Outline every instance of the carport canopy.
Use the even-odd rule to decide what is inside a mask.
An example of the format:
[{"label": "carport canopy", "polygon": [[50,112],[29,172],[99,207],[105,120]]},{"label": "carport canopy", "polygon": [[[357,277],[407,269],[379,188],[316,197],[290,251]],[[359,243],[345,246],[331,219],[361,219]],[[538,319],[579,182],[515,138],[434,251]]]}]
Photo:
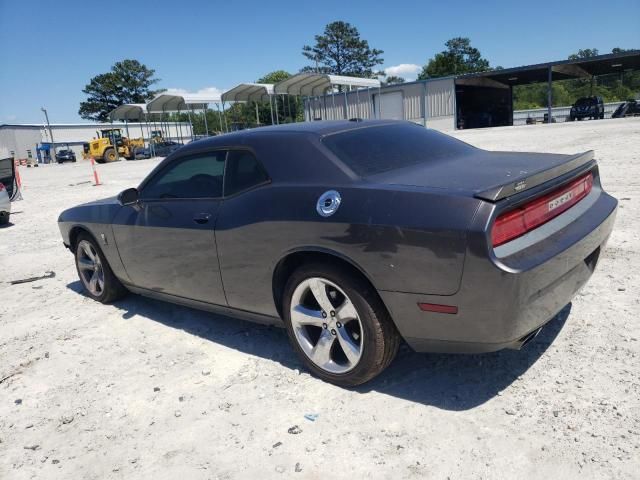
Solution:
[{"label": "carport canopy", "polygon": [[380,80],[327,74],[309,73],[300,73],[275,84],[275,94],[286,94],[304,96],[313,96],[322,95],[329,90],[336,86],[347,86],[351,88],[379,88],[381,84]]},{"label": "carport canopy", "polygon": [[274,84],[248,83],[242,83],[222,94],[221,98],[223,102],[247,102],[256,101],[254,102],[268,101],[270,96],[274,94]]},{"label": "carport canopy", "polygon": [[462,75],[455,78],[455,84],[463,86],[491,87],[506,89],[519,85],[547,82],[547,121],[553,122],[552,110],[553,102],[552,81],[580,78],[591,78],[602,75],[620,73],[640,69],[640,50],[630,50],[622,52],[575,59],[565,60],[506,69],[502,69],[485,72]]},{"label": "carport canopy", "polygon": [[164,93],[157,96],[145,105],[149,113],[173,112],[191,109],[203,109],[208,103],[220,103],[221,100],[219,95],[211,94],[186,93],[178,95]]},{"label": "carport canopy", "polygon": [[505,86],[509,86],[569,79],[583,78],[640,69],[640,50],[631,50],[624,52],[577,59],[552,62],[463,75],[456,78],[456,84],[475,84],[482,83],[482,79],[492,82],[497,82]]},{"label": "carport canopy", "polygon": [[130,120],[144,121],[146,113],[147,113],[146,104],[123,104],[113,110],[109,113],[109,117],[111,121],[132,121]]}]

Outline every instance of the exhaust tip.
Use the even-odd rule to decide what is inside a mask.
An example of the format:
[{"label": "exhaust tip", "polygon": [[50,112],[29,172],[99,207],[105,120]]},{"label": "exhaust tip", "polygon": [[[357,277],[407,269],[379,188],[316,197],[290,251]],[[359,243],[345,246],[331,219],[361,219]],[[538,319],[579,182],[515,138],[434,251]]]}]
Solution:
[{"label": "exhaust tip", "polygon": [[535,339],[542,329],[542,327],[539,327],[539,328],[529,333],[520,339],[518,341],[518,349],[522,349],[523,348],[529,343],[533,340]]}]

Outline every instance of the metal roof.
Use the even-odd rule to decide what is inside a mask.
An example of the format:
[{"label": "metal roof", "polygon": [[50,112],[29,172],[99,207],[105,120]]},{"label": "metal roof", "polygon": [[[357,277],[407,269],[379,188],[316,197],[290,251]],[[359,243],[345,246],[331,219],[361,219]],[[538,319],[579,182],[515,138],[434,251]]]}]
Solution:
[{"label": "metal roof", "polygon": [[270,95],[274,94],[274,84],[248,83],[242,83],[222,94],[221,99],[224,102],[247,102],[254,101],[259,102],[268,100]]},{"label": "metal roof", "polygon": [[110,120],[115,121],[142,120],[144,120],[145,116],[147,112],[146,104],[123,104],[111,111],[109,115]]},{"label": "metal roof", "polygon": [[543,82],[548,82],[549,67],[552,70],[552,81],[578,78],[583,77],[587,78],[593,75],[602,75],[640,69],[640,50],[632,50],[626,52],[602,55],[574,60],[567,60],[551,62],[491,71],[457,76],[456,83],[464,84],[466,79],[473,79],[484,78],[499,82],[506,85],[516,85]]},{"label": "metal roof", "polygon": [[220,103],[221,99],[219,94],[207,93],[209,94],[195,93],[185,93],[181,95],[184,100],[185,104],[191,106],[202,105],[212,103]]},{"label": "metal roof", "polygon": [[221,101],[220,96],[211,94],[207,95],[191,93],[185,93],[180,95],[164,94],[160,94],[146,104],[148,113],[174,112],[180,110],[187,110],[190,108],[201,108],[210,103],[218,103]]},{"label": "metal roof", "polygon": [[377,88],[381,86],[380,80],[336,75],[311,73],[300,73],[280,82],[275,85],[275,94],[288,94],[306,96],[324,95],[326,91],[335,86],[346,86],[358,88]]}]

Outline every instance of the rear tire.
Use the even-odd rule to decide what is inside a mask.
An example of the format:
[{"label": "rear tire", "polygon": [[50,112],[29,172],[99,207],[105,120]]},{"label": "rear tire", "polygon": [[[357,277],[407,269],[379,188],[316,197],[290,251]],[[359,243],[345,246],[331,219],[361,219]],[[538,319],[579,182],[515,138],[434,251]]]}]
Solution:
[{"label": "rear tire", "polygon": [[375,291],[361,278],[348,269],[337,265],[314,263],[299,267],[289,278],[284,289],[282,310],[287,331],[292,345],[308,369],[315,375],[326,381],[341,386],[349,387],[363,384],[378,375],[391,363],[399,347],[400,337],[385,307]]},{"label": "rear tire", "polygon": [[113,148],[110,148],[106,149],[103,155],[104,160],[108,163],[113,162],[117,160],[117,157],[114,149]]},{"label": "rear tire", "polygon": [[81,282],[87,295],[93,299],[102,303],[110,303],[123,297],[127,293],[126,289],[113,273],[102,251],[94,238],[87,233],[80,233],[76,240],[74,249],[76,268]]},{"label": "rear tire", "polygon": [[8,224],[10,220],[10,213],[8,213],[4,214],[0,213],[0,226],[3,226]]}]

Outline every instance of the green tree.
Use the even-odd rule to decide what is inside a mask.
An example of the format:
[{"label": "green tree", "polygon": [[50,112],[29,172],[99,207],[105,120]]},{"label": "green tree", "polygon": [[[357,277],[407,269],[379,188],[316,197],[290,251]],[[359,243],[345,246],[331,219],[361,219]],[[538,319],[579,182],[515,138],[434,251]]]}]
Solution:
[{"label": "green tree", "polygon": [[336,21],[326,25],[323,35],[315,35],[315,46],[304,45],[301,53],[308,59],[314,62],[313,65],[303,68],[302,71],[316,71],[333,74],[370,78],[379,72],[374,72],[375,67],[383,63],[381,56],[384,52],[369,46],[368,41],[360,38],[360,34],[357,28],[346,22]]},{"label": "green tree", "polygon": [[625,52],[630,51],[630,49],[626,49],[617,47],[614,47],[611,53],[614,54],[624,53]]},{"label": "green tree", "polygon": [[[297,96],[281,95],[276,95],[273,103],[274,115],[277,112],[279,123],[289,123],[303,120],[303,112],[300,100]],[[257,82],[262,83],[275,84],[284,80],[292,76],[290,73],[283,70],[277,70],[267,74],[259,79]],[[259,116],[262,123],[266,124],[270,124],[271,120],[270,114],[271,114],[268,104],[263,102],[260,108]]]},{"label": "green tree", "polygon": [[154,78],[155,71],[136,60],[126,59],[114,64],[109,72],[94,76],[82,91],[89,97],[84,101],[80,103],[79,114],[82,118],[97,121],[107,121],[109,112],[118,106],[127,103],[145,103],[156,95],[159,91],[151,90],[151,86],[157,83],[160,79]]},{"label": "green tree", "polygon": [[283,70],[276,70],[265,75],[256,81],[259,83],[274,84],[282,81],[287,79],[292,76],[290,73]]},{"label": "green tree", "polygon": [[488,60],[483,58],[479,50],[471,46],[470,39],[462,37],[458,37],[448,40],[445,44],[446,50],[436,54],[423,68],[417,79],[424,80],[424,79],[486,71],[491,69]]},{"label": "green tree", "polygon": [[586,58],[594,57],[599,55],[599,52],[597,48],[589,49],[590,48],[586,49],[581,49],[576,53],[569,55],[568,59],[571,60],[576,60]]},{"label": "green tree", "polygon": [[405,79],[403,77],[397,76],[389,76],[385,78],[385,79],[382,83],[386,85],[398,84],[405,83]]}]

